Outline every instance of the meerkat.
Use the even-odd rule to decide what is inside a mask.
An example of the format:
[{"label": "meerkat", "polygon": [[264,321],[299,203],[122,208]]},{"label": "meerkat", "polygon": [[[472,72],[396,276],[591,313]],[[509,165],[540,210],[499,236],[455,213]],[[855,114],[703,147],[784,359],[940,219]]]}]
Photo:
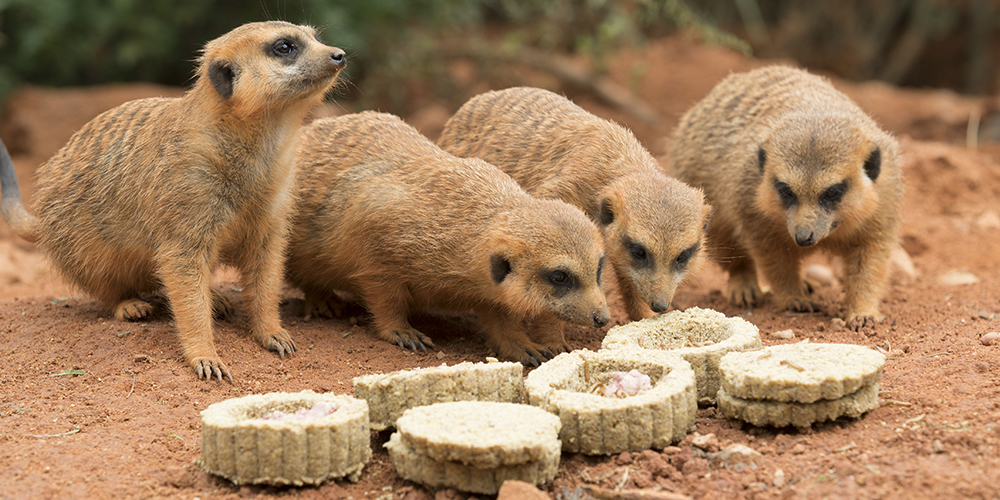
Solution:
[{"label": "meerkat", "polygon": [[62,275],[111,309],[118,320],[145,319],[153,309],[139,294],[163,290],[171,308],[184,355],[200,378],[233,379],[213,343],[213,311],[228,308],[225,297],[210,287],[211,270],[224,262],[239,269],[253,337],[265,347],[283,356],[296,350],[293,340],[281,324],[278,311],[293,178],[294,138],[308,111],[321,100],[347,62],[343,50],[321,44],[313,28],[281,22],[249,23],[207,43],[200,58],[195,85],[182,97],[133,100],[98,116],[73,135],[69,142],[38,170],[32,217],[22,206],[9,156],[2,161],[3,217],[21,237],[38,242]]},{"label": "meerkat", "polygon": [[673,135],[670,154],[677,177],[702,189],[715,209],[709,242],[723,252],[720,259],[729,274],[728,295],[735,305],[754,306],[763,298],[757,279],[758,268],[771,286],[778,304],[795,311],[818,311],[820,307],[806,297],[813,289],[801,276],[800,259],[820,249],[844,259],[846,320],[854,330],[872,326],[884,319],[879,310],[891,249],[896,245],[903,191],[898,144],[858,107],[823,78],[790,67],[772,66],[728,77],[683,116]]},{"label": "meerkat", "polygon": [[610,264],[614,267],[623,301],[630,319],[639,320],[668,310],[677,287],[703,263],[705,229],[711,210],[700,191],[664,174],[655,159],[626,127],[593,115],[566,98],[544,89],[517,87],[478,95],[467,102],[448,120],[437,142],[442,149],[460,157],[477,157],[497,166],[512,177],[529,193],[537,197],[559,199],[578,207],[598,225],[602,233]]},{"label": "meerkat", "polygon": [[535,366],[567,349],[562,321],[600,328],[611,319],[600,281],[605,252],[597,228],[577,209],[561,201],[535,199],[497,168],[479,159],[461,159],[447,153],[399,118],[385,113],[365,112],[315,121],[304,130],[297,163],[298,207],[293,219],[286,270],[288,281],[304,291],[307,313],[326,312],[331,301],[337,308],[336,290],[357,296],[371,314],[379,338],[413,350],[434,346],[431,339],[408,324],[409,312],[429,308],[475,311],[483,325],[488,345],[504,358]]}]

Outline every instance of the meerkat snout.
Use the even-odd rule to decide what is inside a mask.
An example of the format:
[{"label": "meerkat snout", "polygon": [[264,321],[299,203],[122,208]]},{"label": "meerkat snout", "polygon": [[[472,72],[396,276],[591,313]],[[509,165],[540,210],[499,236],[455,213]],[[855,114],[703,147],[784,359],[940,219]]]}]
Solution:
[{"label": "meerkat snout", "polygon": [[336,65],[341,68],[346,66],[346,53],[341,49],[337,48],[332,51],[330,57],[331,61]]}]

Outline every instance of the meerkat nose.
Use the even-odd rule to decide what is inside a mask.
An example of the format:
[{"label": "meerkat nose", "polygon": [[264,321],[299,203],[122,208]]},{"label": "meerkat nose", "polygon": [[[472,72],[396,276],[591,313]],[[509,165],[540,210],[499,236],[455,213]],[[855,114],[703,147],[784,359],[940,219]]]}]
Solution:
[{"label": "meerkat nose", "polygon": [[650,305],[651,310],[656,313],[661,313],[666,312],[669,306],[669,303],[664,303],[657,301],[653,301]]},{"label": "meerkat nose", "polygon": [[335,64],[339,67],[344,67],[346,64],[346,54],[343,50],[338,48],[333,51],[330,56],[331,60]]},{"label": "meerkat nose", "polygon": [[807,235],[805,232],[806,231],[796,232],[795,239],[796,244],[802,247],[807,247],[813,245],[815,242],[814,237],[814,233],[810,230]]},{"label": "meerkat nose", "polygon": [[592,319],[593,321],[594,327],[599,328],[605,326],[610,320],[609,315],[600,313],[595,313]]}]

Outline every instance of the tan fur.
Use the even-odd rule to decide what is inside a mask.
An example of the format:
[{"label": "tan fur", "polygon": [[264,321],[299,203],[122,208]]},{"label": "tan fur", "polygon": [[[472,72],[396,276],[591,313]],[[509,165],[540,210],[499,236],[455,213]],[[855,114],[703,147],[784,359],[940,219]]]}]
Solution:
[{"label": "tan fur", "polygon": [[[399,118],[387,114],[368,112],[317,121],[305,129],[297,170],[299,200],[289,247],[287,278],[305,291],[308,313],[325,312],[329,303],[336,303],[335,290],[355,294],[372,313],[378,337],[415,350],[433,342],[406,321],[410,311],[433,308],[476,311],[486,332],[488,344],[503,357],[535,365],[567,349],[561,320],[600,328],[610,320],[599,278],[604,251],[598,230],[578,209],[560,201],[534,199],[499,169],[480,160],[457,158],[443,151]],[[552,281],[554,271],[570,277],[574,286],[558,287]]]},{"label": "tan fur", "polygon": [[537,88],[517,87],[478,95],[464,104],[446,124],[437,143],[445,150],[460,157],[479,157],[497,166],[510,175],[527,191],[536,197],[560,199],[578,207],[599,225],[630,319],[637,320],[666,311],[679,284],[702,264],[704,230],[710,211],[699,191],[664,175],[655,160],[630,131],[615,123],[592,115],[562,96]]},{"label": "tan fur", "polygon": [[[822,78],[789,67],[773,66],[730,76],[715,87],[710,94],[685,114],[672,137],[671,155],[677,177],[702,189],[715,209],[710,236],[712,246],[725,250],[720,259],[729,273],[729,295],[734,304],[754,305],[762,297],[757,282],[757,266],[771,285],[780,304],[796,311],[819,310],[805,295],[811,291],[800,275],[800,259],[821,249],[845,259],[846,320],[856,329],[884,320],[879,311],[891,248],[896,244],[903,188],[897,143],[854,104]],[[846,189],[840,202],[824,205],[821,200],[831,187],[843,182]],[[864,167],[878,148],[881,170],[872,181]],[[796,199],[786,208],[775,182],[784,182]],[[764,151],[764,167],[759,166],[758,151]]]},{"label": "tan fur", "polygon": [[[277,22],[246,24],[206,44],[194,87],[181,98],[135,100],[101,114],[78,131],[57,154],[39,169],[33,208],[38,220],[14,225],[24,237],[36,236],[59,272],[112,309],[118,319],[144,319],[153,308],[138,295],[164,288],[170,303],[185,357],[201,377],[231,377],[213,344],[212,302],[220,312],[228,307],[223,296],[210,290],[212,268],[227,262],[240,270],[253,335],[263,346],[282,354],[294,351],[294,342],[282,326],[278,315],[282,259],[287,237],[287,215],[290,208],[295,135],[309,109],[320,101],[344,65],[343,51],[320,44],[312,28]],[[296,48],[290,57],[275,52],[279,40],[290,41]],[[30,218],[19,204],[11,213]]]}]

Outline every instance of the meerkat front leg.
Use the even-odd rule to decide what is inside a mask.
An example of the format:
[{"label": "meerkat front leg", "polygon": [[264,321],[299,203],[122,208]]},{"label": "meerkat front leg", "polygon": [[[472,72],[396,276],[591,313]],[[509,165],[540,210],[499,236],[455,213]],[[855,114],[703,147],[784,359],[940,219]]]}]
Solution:
[{"label": "meerkat front leg", "polygon": [[877,242],[857,247],[844,256],[846,321],[849,327],[856,331],[866,327],[870,328],[885,320],[885,316],[879,313],[879,304],[883,288],[887,279],[891,250],[889,245]]},{"label": "meerkat front leg", "polygon": [[500,358],[518,361],[527,366],[537,366],[554,356],[550,353],[546,355],[547,347],[535,342],[527,335],[524,325],[519,318],[491,309],[477,311],[487,338],[487,345],[495,350]]},{"label": "meerkat front leg", "polygon": [[714,252],[713,257],[718,260],[723,268],[728,272],[727,295],[733,305],[741,307],[756,307],[764,297],[758,283],[757,271],[754,261],[744,247],[731,237],[732,229],[717,226],[710,226],[710,244]]},{"label": "meerkat front leg", "polygon": [[821,307],[807,298],[807,294],[810,292],[801,274],[800,267],[801,256],[793,251],[785,251],[775,248],[768,248],[766,252],[761,252],[756,258],[764,276],[770,284],[777,303],[784,308],[797,312],[821,312]]},{"label": "meerkat front leg", "polygon": [[282,357],[295,352],[295,344],[290,334],[282,327],[279,310],[283,267],[283,257],[287,241],[283,237],[285,228],[283,221],[271,221],[271,226],[248,234],[243,246],[243,251],[234,264],[241,273],[244,299],[251,322],[251,334],[265,348],[276,352]]},{"label": "meerkat front leg", "polygon": [[303,286],[304,299],[303,310],[304,316],[311,317],[321,317],[330,319],[342,317],[347,304],[339,297],[335,293],[304,287]]},{"label": "meerkat front leg", "polygon": [[173,315],[184,356],[195,370],[199,378],[211,379],[215,377],[221,382],[224,376],[233,382],[228,369],[219,357],[214,346],[212,299],[210,284],[209,260],[208,251],[204,249],[171,251],[161,262],[159,271]]},{"label": "meerkat front leg", "polygon": [[571,349],[564,337],[565,323],[553,314],[544,314],[535,318],[531,323],[528,333],[529,339],[545,348],[543,352],[549,359],[562,352],[569,352]]},{"label": "meerkat front leg", "polygon": [[397,286],[380,283],[363,283],[358,287],[364,291],[363,301],[371,314],[378,337],[387,342],[396,344],[405,349],[415,351],[419,348],[426,353],[427,347],[434,347],[434,343],[428,336],[413,328],[408,321],[410,296],[407,291]]}]

